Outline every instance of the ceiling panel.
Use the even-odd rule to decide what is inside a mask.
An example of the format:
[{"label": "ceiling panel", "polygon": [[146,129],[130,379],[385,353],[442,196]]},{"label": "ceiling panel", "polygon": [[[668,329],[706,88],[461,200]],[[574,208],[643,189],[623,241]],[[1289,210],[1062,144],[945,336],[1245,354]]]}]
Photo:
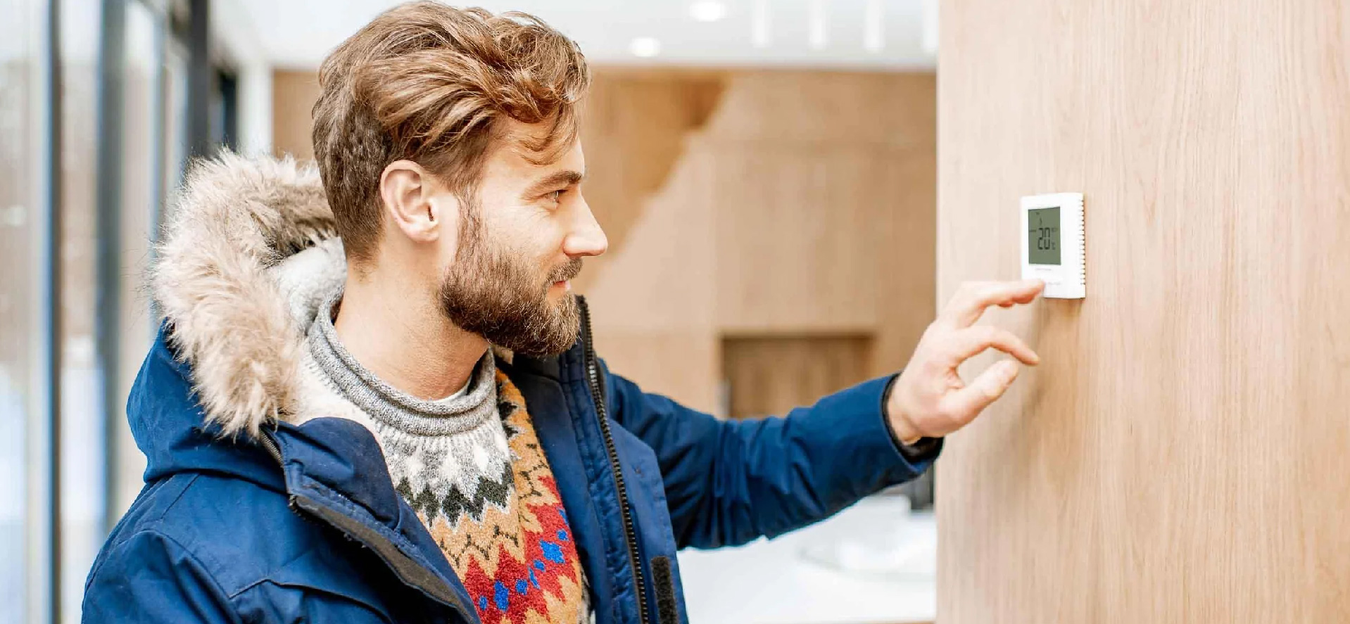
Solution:
[{"label": "ceiling panel", "polygon": [[[536,15],[576,40],[594,64],[666,64],[720,66],[774,66],[893,69],[933,68],[934,56],[923,49],[924,6],[936,3],[923,0],[736,0],[724,2],[725,16],[716,22],[699,22],[691,14],[691,2],[668,0],[530,0],[490,1],[480,4],[492,11],[522,10]],[[215,0],[238,5],[233,12],[269,61],[282,67],[315,68],[330,50],[381,11],[397,4],[386,0],[351,0],[338,3],[327,0]],[[654,58],[639,58],[631,52],[632,41],[640,36],[658,39],[661,51]],[[865,24],[878,13],[882,47],[876,51],[864,48]],[[765,7],[768,43],[757,47],[751,35],[757,6]],[[823,45],[813,46],[809,36],[813,22],[824,35]],[[814,23],[811,15],[824,15],[821,21]]]}]

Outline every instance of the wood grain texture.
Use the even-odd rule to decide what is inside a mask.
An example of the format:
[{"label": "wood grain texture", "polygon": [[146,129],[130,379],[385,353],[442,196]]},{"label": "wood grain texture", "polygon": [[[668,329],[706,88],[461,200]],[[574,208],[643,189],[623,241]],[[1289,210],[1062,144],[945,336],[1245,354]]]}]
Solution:
[{"label": "wood grain texture", "polygon": [[[1088,295],[1084,301],[1042,301],[1024,310],[990,312],[987,320],[1026,335],[1045,360],[971,426],[951,438],[938,467],[939,619],[944,624],[999,622],[1346,622],[1350,617],[1350,339],[1344,320],[1350,301],[1350,86],[1350,17],[1343,3],[1327,0],[1287,3],[1223,0],[1182,3],[1057,0],[943,2],[939,97],[938,299],[945,302],[962,280],[1018,278],[1018,197],[1035,193],[1082,190],[1086,200]],[[968,377],[993,360],[987,356],[966,371]]]},{"label": "wood grain texture", "polygon": [[824,395],[867,380],[873,340],[870,335],[831,335],[728,336],[721,342],[724,376],[728,382],[728,417],[736,419],[781,415],[796,407],[811,405]]},{"label": "wood grain texture", "polygon": [[[720,100],[725,78],[724,73],[604,67],[593,70],[593,81],[582,107],[581,139],[586,157],[587,175],[582,191],[596,218],[603,226],[613,248],[621,246],[642,210],[645,201],[665,186],[675,164],[684,155],[686,138],[704,125]],[[574,286],[583,291],[601,266],[610,260],[609,255],[588,260],[588,269],[575,279]]]},{"label": "wood grain texture", "polygon": [[[896,344],[892,332],[915,338],[933,315],[934,244],[935,81],[932,74],[809,73],[760,71],[736,75],[708,129],[709,148],[716,153],[715,189],[718,268],[718,324],[726,332],[877,332],[903,362],[914,343]],[[894,371],[895,354],[888,354],[886,371]],[[927,177],[906,174],[926,171]]]},{"label": "wood grain texture", "polygon": [[312,108],[320,94],[316,71],[277,69],[272,74],[273,112],[273,153],[279,156],[289,154],[303,160],[314,159],[312,136]]},{"label": "wood grain texture", "polygon": [[[621,245],[611,246],[606,263],[585,269],[595,273],[585,291],[593,316],[597,351],[606,359],[612,371],[632,379],[648,391],[664,394],[695,408],[715,413],[721,372],[714,313],[716,305],[714,296],[716,257],[711,231],[713,226],[712,177],[715,166],[714,156],[694,144],[674,165],[666,189],[642,203],[642,209]],[[678,374],[669,371],[674,367],[688,367]]]},{"label": "wood grain texture", "polygon": [[[935,273],[935,80],[932,74],[742,71],[696,74],[678,70],[628,71],[621,81],[605,84],[615,75],[598,71],[596,91],[607,102],[640,102],[647,93],[671,93],[662,81],[678,86],[717,80],[718,88],[702,87],[704,96],[665,99],[651,124],[629,123],[585,130],[589,185],[604,184],[607,208],[595,210],[603,226],[625,211],[608,258],[588,264],[585,290],[595,312],[598,347],[617,372],[628,374],[644,386],[706,410],[716,410],[722,375],[720,350],[712,352],[714,365],[705,375],[645,376],[684,355],[702,363],[708,339],[718,346],[722,335],[868,334],[875,340],[862,370],[869,376],[893,372],[903,365],[932,315]],[[679,155],[662,184],[645,195],[613,181],[603,163],[630,157],[620,146],[644,143],[631,135],[656,134],[654,142],[669,145],[671,127],[682,130]],[[591,102],[585,124],[614,125],[613,103]],[[607,353],[606,334],[622,336],[618,351]],[[669,335],[704,336],[686,343],[670,342]],[[672,124],[669,120],[705,118],[705,123]],[[690,108],[683,116],[665,109],[673,104]],[[653,338],[648,349],[637,341],[645,333]],[[705,96],[714,91],[720,96],[710,107]]]}]

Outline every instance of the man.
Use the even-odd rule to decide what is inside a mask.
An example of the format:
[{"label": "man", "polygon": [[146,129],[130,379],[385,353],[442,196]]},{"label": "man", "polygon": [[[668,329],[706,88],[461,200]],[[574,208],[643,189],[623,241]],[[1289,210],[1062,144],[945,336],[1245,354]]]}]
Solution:
[{"label": "man", "polygon": [[132,391],[127,410],[138,444],[147,456],[146,487],[109,538],[88,578],[83,613],[87,621],[206,622],[613,622],[667,624],[686,621],[675,551],[685,546],[716,547],[776,535],[827,517],[868,494],[919,475],[935,459],[944,436],[970,421],[1013,382],[1017,364],[997,363],[967,387],[955,373],[960,362],[993,346],[1033,365],[1038,356],[1005,330],[972,326],[987,306],[1030,302],[1040,290],[1039,282],[966,286],[924,336],[904,374],[844,390],[781,418],[729,423],[683,407],[610,372],[594,352],[585,303],[569,292],[583,258],[604,253],[608,242],[578,190],[586,171],[575,111],[590,78],[576,44],[536,19],[417,2],[384,13],[336,49],[322,66],[314,127],[317,172],[284,162],[223,157],[193,170],[154,271],[154,290],[165,321]]}]

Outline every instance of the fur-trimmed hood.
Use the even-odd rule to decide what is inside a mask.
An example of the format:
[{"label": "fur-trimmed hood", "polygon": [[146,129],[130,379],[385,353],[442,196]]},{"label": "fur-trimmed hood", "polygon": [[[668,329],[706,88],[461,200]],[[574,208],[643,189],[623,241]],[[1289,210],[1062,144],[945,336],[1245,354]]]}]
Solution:
[{"label": "fur-trimmed hood", "polygon": [[[190,368],[192,391],[206,418],[226,437],[242,432],[256,438],[264,424],[277,420],[299,424],[315,417],[343,417],[369,426],[368,416],[328,384],[308,351],[306,333],[323,303],[342,289],[348,273],[344,251],[315,165],[268,157],[246,158],[227,152],[215,159],[195,163],[165,228],[156,263],[151,268],[151,290],[162,314],[167,340],[177,359]],[[510,362],[514,354],[498,345],[491,346],[495,360]]]},{"label": "fur-trimmed hood", "polygon": [[256,436],[262,425],[272,419],[284,419],[297,411],[306,318],[311,318],[323,295],[341,287],[346,275],[345,260],[317,168],[297,164],[293,159],[245,158],[227,152],[218,158],[194,164],[164,231],[156,262],[151,269],[151,289],[163,316],[168,339],[177,357],[191,367],[193,390],[207,417],[227,436],[243,431]]}]

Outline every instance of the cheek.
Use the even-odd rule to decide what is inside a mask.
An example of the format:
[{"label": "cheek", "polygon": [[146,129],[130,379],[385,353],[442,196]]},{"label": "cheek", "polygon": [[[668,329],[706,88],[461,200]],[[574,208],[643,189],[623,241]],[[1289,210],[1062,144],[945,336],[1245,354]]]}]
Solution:
[{"label": "cheek", "polygon": [[545,280],[553,268],[550,257],[544,250],[541,242],[526,237],[498,235],[490,230],[478,245],[481,252],[475,255],[492,267],[489,272],[507,272],[500,277],[526,282],[521,286],[533,287]]},{"label": "cheek", "polygon": [[547,273],[568,260],[563,252],[563,235],[552,219],[543,218],[530,220],[516,226],[515,235],[503,241],[503,249],[507,249],[523,263],[527,263]]},{"label": "cheek", "polygon": [[436,253],[437,261],[440,267],[448,267],[454,264],[457,259],[465,257],[464,250],[460,249],[461,240],[458,231],[450,231],[443,234],[438,241]]},{"label": "cheek", "polygon": [[524,269],[527,275],[542,280],[568,260],[562,250],[565,232],[559,215],[531,206],[498,206],[496,210],[486,210],[484,215],[482,244],[519,269]]}]

